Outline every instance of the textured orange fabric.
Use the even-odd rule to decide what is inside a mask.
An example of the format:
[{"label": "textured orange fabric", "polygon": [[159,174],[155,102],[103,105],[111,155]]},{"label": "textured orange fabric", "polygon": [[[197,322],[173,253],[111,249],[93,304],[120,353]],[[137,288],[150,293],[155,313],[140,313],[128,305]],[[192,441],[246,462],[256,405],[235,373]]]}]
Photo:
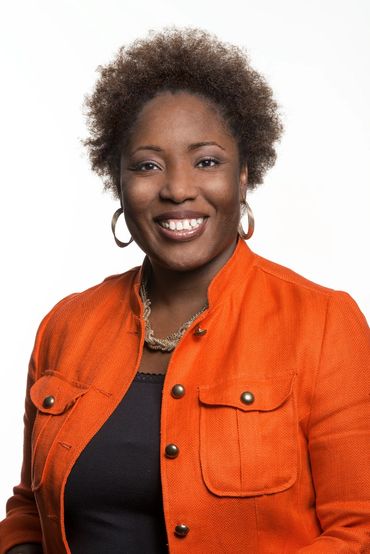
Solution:
[{"label": "textured orange fabric", "polygon": [[[209,307],[186,333],[172,356],[164,384],[161,421],[161,472],[165,518],[170,552],[263,554],[288,553],[343,554],[370,552],[370,372],[370,335],[365,319],[350,296],[311,283],[293,272],[253,254],[241,240],[233,255],[209,286]],[[142,306],[139,295],[140,269],[136,269],[107,279],[102,284],[62,300],[41,323],[30,364],[25,421],[25,445],[21,484],[14,489],[14,496],[8,501],[7,516],[0,528],[2,554],[14,544],[42,540],[46,554],[68,553],[63,520],[64,487],[69,473],[80,452],[108,418],[127,391],[139,365],[143,344]],[[179,446],[179,457],[170,460],[163,455],[168,442]],[[174,399],[170,390],[177,382],[185,386],[185,396]],[[183,523],[191,529],[186,537],[180,538],[173,533],[176,525]],[[246,404],[240,399],[243,392],[252,392],[255,401]],[[55,396],[52,407],[44,406],[44,397]],[[202,336],[193,333],[197,325],[208,331]]]}]

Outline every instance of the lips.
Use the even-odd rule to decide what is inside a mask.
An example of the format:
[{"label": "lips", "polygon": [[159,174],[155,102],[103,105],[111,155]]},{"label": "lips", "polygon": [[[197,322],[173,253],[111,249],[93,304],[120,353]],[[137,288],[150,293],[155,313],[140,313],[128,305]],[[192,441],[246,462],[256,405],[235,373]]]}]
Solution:
[{"label": "lips", "polygon": [[204,232],[208,217],[198,212],[183,210],[185,211],[169,212],[161,214],[155,218],[157,224],[161,234],[167,238],[177,241],[188,241],[198,237]]}]

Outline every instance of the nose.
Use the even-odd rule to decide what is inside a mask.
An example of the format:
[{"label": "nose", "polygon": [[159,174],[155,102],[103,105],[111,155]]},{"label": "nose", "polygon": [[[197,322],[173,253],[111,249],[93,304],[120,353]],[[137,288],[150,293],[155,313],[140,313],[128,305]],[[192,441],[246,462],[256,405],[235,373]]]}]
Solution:
[{"label": "nose", "polygon": [[179,204],[189,200],[194,200],[197,195],[197,189],[194,180],[194,175],[191,175],[188,169],[182,164],[178,164],[168,167],[164,175],[163,185],[160,190],[160,195],[161,199],[173,202]]}]

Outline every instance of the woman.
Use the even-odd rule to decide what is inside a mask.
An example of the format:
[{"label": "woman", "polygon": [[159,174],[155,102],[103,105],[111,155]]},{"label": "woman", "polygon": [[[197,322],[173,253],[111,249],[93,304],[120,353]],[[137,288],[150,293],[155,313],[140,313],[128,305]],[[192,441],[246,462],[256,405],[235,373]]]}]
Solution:
[{"label": "woman", "polygon": [[[122,211],[132,238],[147,255],[142,267],[106,279],[103,283],[59,302],[41,323],[30,364],[25,423],[25,450],[21,484],[15,488],[1,530],[1,553],[135,553],[183,552],[202,553],[364,553],[369,551],[370,479],[367,457],[369,450],[369,328],[350,296],[321,287],[251,252],[244,241],[253,231],[253,218],[245,194],[259,183],[275,158],[274,144],[282,133],[276,105],[266,82],[250,67],[243,52],[197,30],[161,32],[120,51],[114,61],[102,69],[96,89],[87,102],[91,137],[86,141],[93,167],[123,203],[112,219],[113,233]],[[249,228],[244,232],[239,220],[248,212]]]}]

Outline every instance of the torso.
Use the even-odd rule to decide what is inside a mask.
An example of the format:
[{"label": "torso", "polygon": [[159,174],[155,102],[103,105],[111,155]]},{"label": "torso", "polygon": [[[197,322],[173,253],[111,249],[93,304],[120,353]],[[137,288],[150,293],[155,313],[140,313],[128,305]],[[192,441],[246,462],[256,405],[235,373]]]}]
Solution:
[{"label": "torso", "polygon": [[137,373],[126,394],[114,411],[95,435],[80,455],[72,469],[65,486],[65,524],[68,543],[73,554],[99,554],[105,550],[111,554],[144,552],[148,554],[166,554],[168,550],[162,504],[160,473],[160,411],[164,376]]},{"label": "torso", "polygon": [[141,362],[138,371],[144,373],[156,373],[165,374],[171,358],[172,352],[153,351],[144,346]]}]

